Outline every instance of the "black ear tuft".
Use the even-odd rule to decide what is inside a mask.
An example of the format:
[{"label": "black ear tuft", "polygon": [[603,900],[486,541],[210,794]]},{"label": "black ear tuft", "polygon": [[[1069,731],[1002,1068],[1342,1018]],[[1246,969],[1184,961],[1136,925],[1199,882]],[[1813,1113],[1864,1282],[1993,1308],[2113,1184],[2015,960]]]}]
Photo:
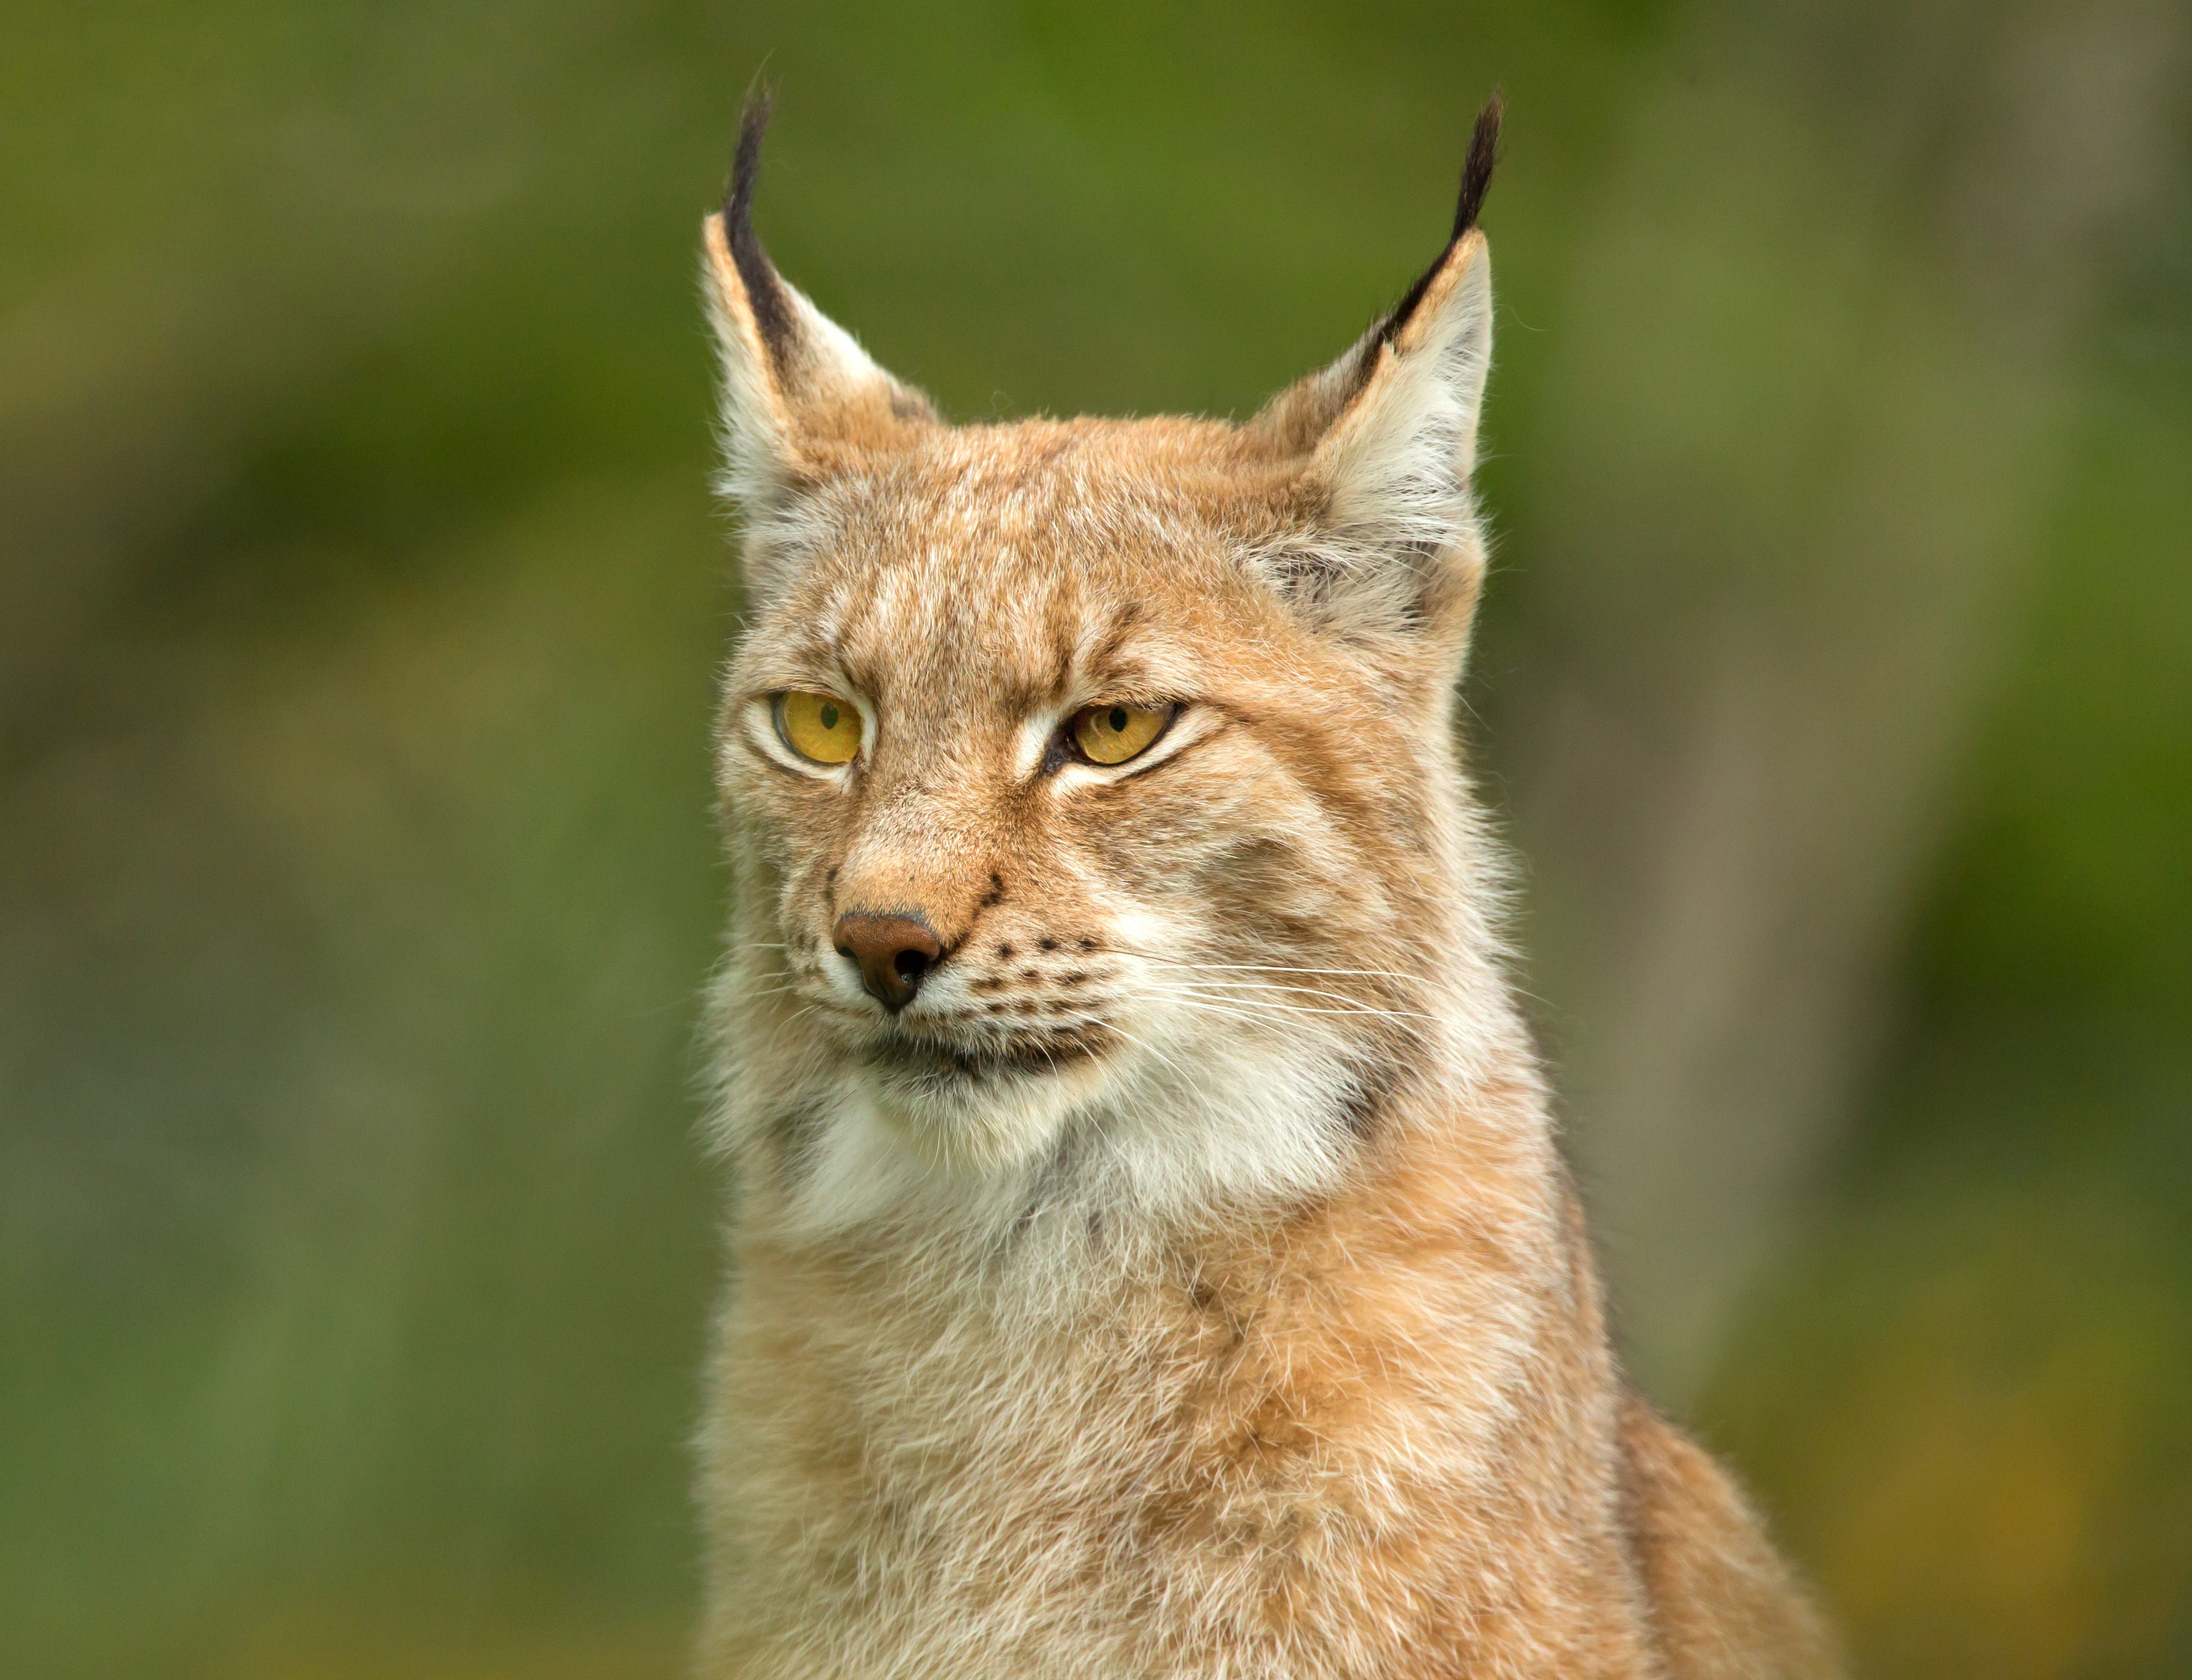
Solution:
[{"label": "black ear tuft", "polygon": [[795,329],[792,311],[782,283],[752,227],[751,209],[763,136],[773,110],[773,91],[757,81],[749,91],[742,112],[732,173],[723,203],[724,236],[769,356],[782,373]]},{"label": "black ear tuft", "polygon": [[1459,239],[1476,226],[1496,165],[1504,107],[1500,94],[1496,90],[1477,115],[1464,169],[1450,243]]},{"label": "black ear tuft", "polygon": [[1447,245],[1377,326],[1379,343],[1390,343],[1409,320],[1456,243],[1475,227],[1493,173],[1504,109],[1500,95],[1495,92],[1478,113],[1464,166],[1453,225]]}]

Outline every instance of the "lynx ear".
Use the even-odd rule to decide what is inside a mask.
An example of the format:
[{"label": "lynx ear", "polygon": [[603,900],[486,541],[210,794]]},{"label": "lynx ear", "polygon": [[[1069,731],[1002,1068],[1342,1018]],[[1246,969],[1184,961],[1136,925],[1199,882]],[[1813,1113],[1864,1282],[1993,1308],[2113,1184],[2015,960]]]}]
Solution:
[{"label": "lynx ear", "polygon": [[1447,248],[1401,300],[1338,360],[1281,393],[1248,425],[1279,454],[1300,463],[1311,529],[1267,557],[1273,580],[1316,621],[1357,635],[1440,630],[1464,634],[1485,558],[1471,488],[1480,410],[1491,357],[1492,298],[1488,245],[1476,223],[1495,161],[1501,107],[1496,96],[1479,116],[1464,168],[1453,232]]},{"label": "lynx ear", "polygon": [[722,211],[704,222],[704,286],[722,363],[723,490],[743,504],[751,517],[764,516],[787,497],[866,457],[905,448],[939,421],[927,397],[878,368],[853,338],[778,274],[751,226],[751,206],[762,138],[772,103],[764,93],[750,98],[743,115],[732,175]]}]

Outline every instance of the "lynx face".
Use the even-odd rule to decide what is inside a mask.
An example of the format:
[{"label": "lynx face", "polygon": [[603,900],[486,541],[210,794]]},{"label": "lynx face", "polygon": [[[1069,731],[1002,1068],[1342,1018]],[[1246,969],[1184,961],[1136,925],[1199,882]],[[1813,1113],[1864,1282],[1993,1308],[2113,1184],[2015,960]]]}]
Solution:
[{"label": "lynx face", "polygon": [[1242,428],[1184,420],[949,427],[774,273],[745,220],[757,124],[747,135],[728,216],[708,225],[708,280],[726,360],[729,489],[745,509],[747,624],[724,689],[718,768],[739,872],[739,929],[722,997],[734,1055],[732,1130],[842,1204],[933,1177],[979,1186],[1078,1171],[1150,1208],[1308,1187],[1339,1169],[1402,1067],[1453,1060],[1417,1054],[1428,1037],[1465,1058],[1487,906],[1453,902],[1470,842],[1447,714],[1483,560],[1467,483],[1488,347],[1488,258],[1465,226],[1404,306]]}]

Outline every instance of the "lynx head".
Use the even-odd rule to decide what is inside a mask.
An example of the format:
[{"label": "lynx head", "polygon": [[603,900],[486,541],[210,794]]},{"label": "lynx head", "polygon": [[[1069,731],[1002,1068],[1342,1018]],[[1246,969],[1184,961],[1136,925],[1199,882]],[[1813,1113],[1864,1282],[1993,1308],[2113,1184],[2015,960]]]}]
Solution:
[{"label": "lynx head", "polygon": [[942,1186],[1003,1209],[1100,1184],[1106,1205],[1173,1209],[1301,1190],[1327,1180],[1380,1125],[1399,1085],[1464,1066],[1506,1021],[1493,965],[1489,892],[1453,742],[1452,704],[1486,556],[1470,485],[1492,329],[1488,250],[1475,225],[1497,138],[1497,101],[1477,121],[1451,240],[1422,278],[1337,361],[1282,393],[1245,425],[1174,419],[950,426],[774,271],[750,214],[765,103],[748,111],[725,209],[705,226],[705,281],[724,365],[725,489],[743,509],[745,628],[723,689],[718,768],[737,874],[738,918],[718,1006],[728,1044],[726,1129],[758,1183],[831,1221],[871,1214]]}]

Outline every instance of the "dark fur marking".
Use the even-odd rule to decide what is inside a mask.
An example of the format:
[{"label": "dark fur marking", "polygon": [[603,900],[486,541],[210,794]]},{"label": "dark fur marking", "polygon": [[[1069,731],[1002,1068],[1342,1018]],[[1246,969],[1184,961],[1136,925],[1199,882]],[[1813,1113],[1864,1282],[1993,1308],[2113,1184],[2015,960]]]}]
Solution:
[{"label": "dark fur marking", "polygon": [[1476,226],[1496,166],[1504,103],[1496,91],[1477,115],[1463,169],[1453,227],[1447,246],[1378,326],[1378,343],[1389,344],[1410,319],[1457,243]]},{"label": "dark fur marking", "polygon": [[1392,1080],[1389,1074],[1361,1080],[1340,1108],[1340,1119],[1357,1141],[1367,1142],[1376,1134],[1378,1121],[1391,1090]]},{"label": "dark fur marking", "polygon": [[750,92],[741,114],[739,134],[722,211],[727,243],[770,361],[779,380],[784,380],[797,331],[790,296],[752,227],[751,211],[762,139],[773,109],[773,92],[757,83]]},{"label": "dark fur marking", "polygon": [[1425,1053],[1422,1032],[1413,1025],[1403,1025],[1379,1033],[1375,1061],[1353,1065],[1354,1092],[1341,1108],[1340,1117],[1356,1141],[1368,1143],[1379,1132],[1383,1117],[1395,1100],[1414,1082],[1408,1070],[1419,1064]]}]

